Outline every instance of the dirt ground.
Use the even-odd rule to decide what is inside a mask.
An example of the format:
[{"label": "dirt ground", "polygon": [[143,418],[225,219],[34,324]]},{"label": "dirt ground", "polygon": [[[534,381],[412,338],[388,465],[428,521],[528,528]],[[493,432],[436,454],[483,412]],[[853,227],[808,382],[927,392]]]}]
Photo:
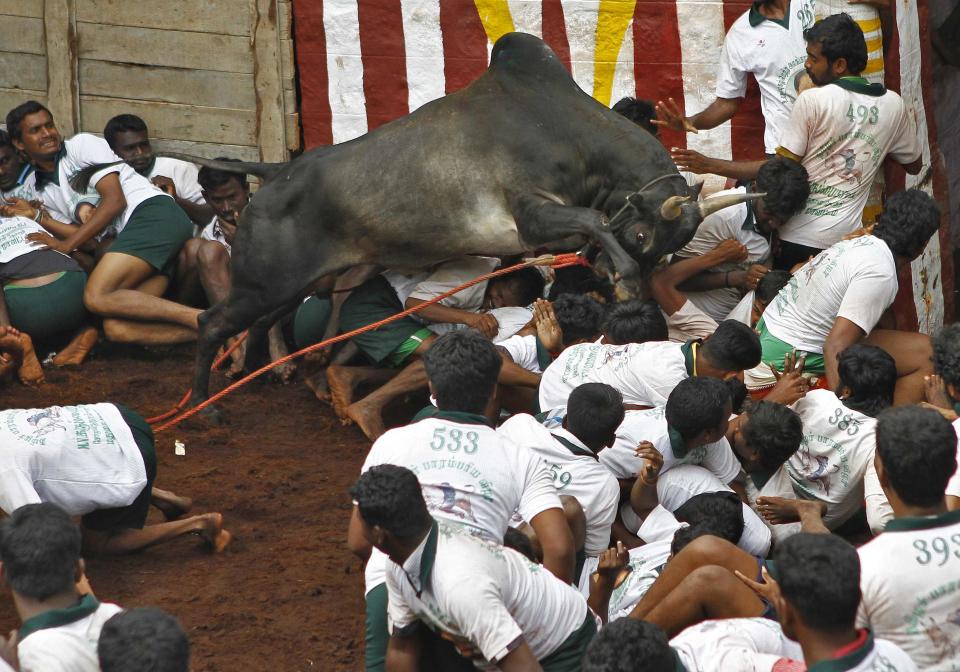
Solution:
[{"label": "dirt ground", "polygon": [[[301,382],[287,385],[258,381],[220,401],[225,424],[214,428],[193,420],[157,435],[158,486],[194,498],[194,511],[220,511],[235,539],[222,555],[212,556],[198,537],[186,537],[127,557],[87,559],[88,575],[98,598],[130,607],[153,605],[170,611],[181,620],[192,642],[195,672],[250,670],[358,670],[363,666],[363,565],[344,547],[350,506],[347,489],[357,476],[369,443],[356,427],[342,427],[330,408],[318,402]],[[192,369],[192,346],[160,351],[103,346],[80,371],[47,371],[47,384],[35,390],[12,384],[0,390],[0,407],[38,407],[107,401],[121,402],[148,417],[169,409],[187,388]],[[0,600],[0,632],[7,633],[19,624],[10,600]],[[186,443],[186,457],[174,456],[174,439]],[[224,376],[215,373],[212,389],[224,386]],[[157,511],[151,511],[151,522],[162,521]]]}]

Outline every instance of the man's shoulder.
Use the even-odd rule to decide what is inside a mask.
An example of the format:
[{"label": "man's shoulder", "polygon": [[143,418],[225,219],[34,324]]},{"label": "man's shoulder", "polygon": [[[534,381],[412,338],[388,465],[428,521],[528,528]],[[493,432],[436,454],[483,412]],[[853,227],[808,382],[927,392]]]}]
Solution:
[{"label": "man's shoulder", "polygon": [[196,165],[190,162],[169,157],[157,157],[150,173],[149,177],[160,175],[172,177],[171,173],[190,174],[196,179],[196,174],[198,173],[198,169]]},{"label": "man's shoulder", "polygon": [[90,133],[78,133],[64,141],[64,146],[68,155],[80,155],[84,152],[92,149],[96,149],[100,150],[105,149],[112,152],[106,140]]}]

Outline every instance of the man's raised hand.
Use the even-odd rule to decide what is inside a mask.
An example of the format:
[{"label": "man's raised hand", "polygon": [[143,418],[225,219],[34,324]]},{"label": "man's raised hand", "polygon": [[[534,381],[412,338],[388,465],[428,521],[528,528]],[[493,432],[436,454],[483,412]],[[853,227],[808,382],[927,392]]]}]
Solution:
[{"label": "man's raised hand", "polygon": [[496,336],[499,330],[499,324],[496,318],[492,315],[488,313],[477,313],[468,319],[468,326],[478,330],[485,338],[492,339]]},{"label": "man's raised hand", "polygon": [[651,485],[655,484],[663,464],[663,457],[659,450],[649,441],[641,441],[635,450],[635,456],[645,461],[644,465],[639,471],[637,475],[644,484]]},{"label": "man's raised hand", "polygon": [[600,554],[598,565],[595,573],[600,577],[611,581],[615,580],[622,570],[626,569],[630,570],[629,561],[629,550],[619,540],[615,547],[610,548]]},{"label": "man's raised hand", "polygon": [[544,299],[537,299],[533,307],[534,320],[537,331],[537,336],[548,352],[555,353],[559,352],[562,347],[562,330],[556,317],[551,302]]},{"label": "man's raised hand", "polygon": [[657,118],[651,120],[652,124],[683,132],[698,133],[698,129],[693,125],[689,118],[685,117],[680,110],[679,106],[673,98],[669,98],[666,102],[662,101],[658,101],[655,107]]},{"label": "man's raised hand", "polygon": [[806,359],[806,352],[798,354],[795,350],[785,355],[784,360],[783,372],[778,372],[773,365],[768,365],[777,382],[766,398],[767,401],[784,405],[791,405],[805,395],[809,389],[809,382],[802,375]]},{"label": "man's raised hand", "polygon": [[673,147],[670,151],[672,159],[679,170],[699,174],[705,174],[718,172],[716,167],[715,160],[700,153],[692,150]]},{"label": "man's raised hand", "polygon": [[151,179],[152,184],[157,187],[165,193],[175,198],[177,197],[176,186],[172,179],[168,177],[158,175]]}]

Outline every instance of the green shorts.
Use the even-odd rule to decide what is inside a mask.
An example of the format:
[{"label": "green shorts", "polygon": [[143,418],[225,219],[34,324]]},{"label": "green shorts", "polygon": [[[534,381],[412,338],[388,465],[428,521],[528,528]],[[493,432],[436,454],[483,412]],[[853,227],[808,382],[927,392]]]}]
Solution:
[{"label": "green shorts", "polygon": [[576,672],[581,669],[584,655],[589,644],[597,633],[596,622],[592,612],[588,609],[585,619],[582,625],[568,636],[557,650],[539,661],[544,672]]},{"label": "green shorts", "polygon": [[109,248],[108,253],[123,253],[142,259],[161,272],[169,270],[176,261],[177,255],[184,244],[193,234],[193,223],[171,197],[158,195],[143,202],[136,207],[126,225]]},{"label": "green shorts", "polygon": [[[783,369],[784,357],[798,348],[777,338],[768,331],[762,318],[755,327],[759,333],[762,350],[762,363],[773,365],[778,371]],[[820,376],[825,375],[825,362],[822,354],[808,352],[806,357],[803,372]]]},{"label": "green shorts", "polygon": [[131,430],[134,439],[143,459],[147,478],[147,484],[135,500],[128,506],[96,510],[81,517],[83,526],[91,530],[104,532],[120,529],[142,529],[145,525],[150,505],[152,489],[157,473],[157,462],[152,429],[141,416],[125,406],[118,404],[114,404]]},{"label": "green shorts", "polygon": [[34,287],[23,287],[13,283],[3,288],[4,298],[6,302],[12,325],[37,340],[43,340],[62,333],[76,331],[85,321],[88,315],[83,303],[83,296],[87,278],[86,272],[78,271],[64,271],[57,280],[42,286]]},{"label": "green shorts", "polygon": [[389,638],[387,622],[388,588],[384,582],[371,590],[365,595],[366,611],[365,634],[365,669],[369,672],[383,672],[385,668],[386,652]]},{"label": "green shorts", "polygon": [[293,329],[294,338],[297,348],[301,349],[320,342],[324,336],[332,309],[330,301],[313,296],[299,306],[294,316]]},{"label": "green shorts", "polygon": [[[375,364],[387,363],[393,366],[400,366],[432,333],[421,323],[408,316],[381,326],[376,329],[356,336],[352,340],[366,356]],[[390,284],[381,276],[377,276],[353,291],[342,306],[340,317],[340,329],[343,334],[390,317],[403,311],[403,306]]]}]

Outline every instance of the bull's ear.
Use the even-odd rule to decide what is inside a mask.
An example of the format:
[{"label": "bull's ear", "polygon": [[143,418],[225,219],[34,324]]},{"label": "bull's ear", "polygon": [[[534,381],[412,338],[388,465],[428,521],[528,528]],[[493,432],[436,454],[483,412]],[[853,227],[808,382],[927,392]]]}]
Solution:
[{"label": "bull's ear", "polygon": [[698,200],[704,185],[704,182],[699,182],[690,187],[691,196],[691,200],[694,201]]},{"label": "bull's ear", "polygon": [[642,209],[643,203],[643,196],[639,193],[631,193],[627,198],[628,201],[632,206],[638,210]]}]

